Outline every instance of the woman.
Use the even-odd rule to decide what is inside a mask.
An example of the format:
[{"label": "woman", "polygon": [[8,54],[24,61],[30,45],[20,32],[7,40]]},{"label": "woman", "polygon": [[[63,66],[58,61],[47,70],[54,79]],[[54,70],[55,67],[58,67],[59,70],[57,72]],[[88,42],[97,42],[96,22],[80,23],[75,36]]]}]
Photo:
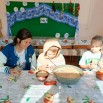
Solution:
[{"label": "woman", "polygon": [[21,29],[20,32],[19,30],[16,37],[14,38],[13,43],[11,43],[4,47],[0,53],[0,72],[11,73],[9,74],[17,76],[17,74],[21,74],[17,72],[21,72],[15,67],[19,67],[23,69],[24,70],[30,70],[32,68],[34,69],[36,66],[36,57],[33,47],[30,45],[32,40],[32,36],[29,30],[28,30],[24,28],[25,29]]}]

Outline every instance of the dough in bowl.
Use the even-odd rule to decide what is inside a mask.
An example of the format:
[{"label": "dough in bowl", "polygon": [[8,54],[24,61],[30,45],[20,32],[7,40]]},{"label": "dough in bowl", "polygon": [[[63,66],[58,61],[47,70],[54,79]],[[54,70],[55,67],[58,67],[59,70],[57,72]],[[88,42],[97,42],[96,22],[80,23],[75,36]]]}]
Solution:
[{"label": "dough in bowl", "polygon": [[60,77],[72,79],[79,78],[83,75],[83,71],[78,67],[71,65],[61,65],[63,66],[59,66],[55,68],[54,73],[56,75]]}]

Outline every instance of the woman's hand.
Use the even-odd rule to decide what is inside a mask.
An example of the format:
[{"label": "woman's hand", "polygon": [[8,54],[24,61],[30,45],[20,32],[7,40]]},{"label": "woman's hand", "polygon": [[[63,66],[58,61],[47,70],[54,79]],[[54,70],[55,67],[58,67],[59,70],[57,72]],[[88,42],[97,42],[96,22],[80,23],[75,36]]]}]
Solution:
[{"label": "woman's hand", "polygon": [[17,77],[21,75],[22,70],[14,68],[12,68],[10,69],[10,73],[13,77]]},{"label": "woman's hand", "polygon": [[47,65],[43,65],[39,67],[39,70],[44,70],[48,71],[48,72],[52,70],[52,67]]},{"label": "woman's hand", "polygon": [[39,67],[39,70],[45,70],[45,69],[47,66],[48,65],[43,65]]}]

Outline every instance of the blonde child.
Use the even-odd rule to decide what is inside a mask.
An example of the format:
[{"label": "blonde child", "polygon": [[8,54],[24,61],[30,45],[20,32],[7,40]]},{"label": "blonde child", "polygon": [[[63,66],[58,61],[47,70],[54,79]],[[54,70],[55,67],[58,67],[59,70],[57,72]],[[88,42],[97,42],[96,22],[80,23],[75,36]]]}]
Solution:
[{"label": "blonde child", "polygon": [[45,43],[43,47],[43,53],[40,54],[37,60],[37,65],[40,70],[42,69],[43,70],[47,70],[47,71],[51,70],[56,66],[60,65],[64,65],[65,64],[65,60],[62,54],[61,53],[61,46],[58,41],[57,39],[48,39]]},{"label": "blonde child", "polygon": [[102,51],[103,45],[103,37],[98,35],[97,35],[93,37],[91,41],[91,49],[90,50],[85,52],[82,56],[82,57],[79,62],[79,64],[82,69],[85,69],[94,70],[92,69],[97,70],[95,69],[99,66],[99,62],[102,56],[101,49]]}]

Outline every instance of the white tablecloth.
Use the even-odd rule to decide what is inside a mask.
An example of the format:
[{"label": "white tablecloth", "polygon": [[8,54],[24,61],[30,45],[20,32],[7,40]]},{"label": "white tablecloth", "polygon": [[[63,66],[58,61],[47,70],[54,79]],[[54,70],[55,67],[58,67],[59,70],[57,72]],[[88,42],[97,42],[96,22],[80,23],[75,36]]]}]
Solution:
[{"label": "white tablecloth", "polygon": [[[70,86],[64,85],[60,83],[57,80],[57,85],[47,86],[42,83],[44,82],[41,82],[36,79],[34,74],[30,74],[26,71],[25,70],[15,83],[15,81],[8,81],[7,79],[9,75],[3,74],[4,73],[0,73],[0,99],[5,98],[6,98],[8,94],[12,102],[13,103],[43,103],[44,94],[47,92],[54,94],[54,102],[52,103],[66,103],[67,96],[72,96],[75,100],[76,103],[84,103],[82,99],[86,97],[84,96],[88,96],[91,99],[95,101],[97,103],[103,103],[103,81],[101,81],[95,78],[95,74],[91,72],[86,72],[84,75],[77,84],[71,85]],[[30,88],[25,88],[26,86],[30,86]]]}]

